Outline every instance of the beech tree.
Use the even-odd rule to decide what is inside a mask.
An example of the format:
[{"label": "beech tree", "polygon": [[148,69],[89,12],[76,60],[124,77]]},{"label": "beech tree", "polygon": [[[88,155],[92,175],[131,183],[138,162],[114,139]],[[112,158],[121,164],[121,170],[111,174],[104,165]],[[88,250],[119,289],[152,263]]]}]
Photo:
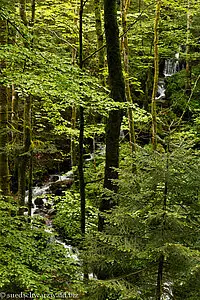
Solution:
[{"label": "beech tree", "polygon": [[[111,93],[111,97],[114,101],[119,102],[125,102],[125,87],[124,80],[122,72],[122,68],[120,51],[119,38],[119,31],[117,21],[117,0],[104,0],[104,20],[106,41],[107,53],[108,68],[109,74],[109,82]],[[109,115],[106,126],[106,163],[105,167],[104,188],[117,193],[117,184],[113,181],[118,178],[118,173],[117,169],[119,166],[119,141],[120,129],[122,118],[122,110],[118,109],[110,112]],[[103,197],[100,208],[100,212],[108,211],[113,205],[111,200],[104,198]],[[104,226],[104,219],[100,213],[99,220],[99,231],[102,231]]]},{"label": "beech tree", "polygon": [[105,54],[104,47],[104,40],[103,35],[102,24],[101,9],[100,0],[94,0],[95,15],[95,19],[97,42],[98,50],[99,48],[98,55],[98,60],[100,75],[101,81],[104,86],[105,83],[105,79],[103,74],[105,63],[104,52]]},{"label": "beech tree", "polygon": [[[19,156],[18,175],[18,192],[19,204],[21,207],[25,205],[25,196],[26,186],[27,170],[30,165],[30,161],[31,154],[30,150],[31,146],[31,113],[32,99],[31,95],[27,95],[29,96],[24,97],[24,102],[23,125],[23,129],[22,154],[21,152]],[[24,25],[27,27],[29,22],[28,22],[26,10],[26,0],[20,0],[20,4],[19,11],[21,19]],[[33,25],[34,21],[35,13],[35,4],[33,1],[32,6],[32,16],[30,24]],[[31,189],[29,189],[29,199],[30,197],[29,204],[29,215],[31,215]],[[31,45],[29,45],[26,40],[24,43],[25,48],[26,47],[31,47]],[[30,187],[32,186],[31,182],[33,178],[29,178]],[[20,208],[19,213],[23,213],[23,209]],[[23,67],[26,68],[26,66]]]},{"label": "beech tree", "polygon": [[[22,0],[16,1],[0,0],[0,152],[0,292],[10,291],[57,292],[74,292],[81,299],[117,300],[134,299],[181,299],[188,300],[199,299],[199,185],[199,130],[200,126],[199,105],[200,78],[199,71],[199,4],[191,0],[178,2],[174,0],[163,2],[160,10],[161,1],[101,0]],[[29,217],[16,215],[19,209],[16,199],[20,197],[20,205],[24,207],[24,196],[29,188]],[[137,152],[130,151],[130,143],[137,146]],[[18,163],[20,164],[18,176],[13,172]],[[86,274],[95,274],[96,280],[90,280]],[[9,195],[9,172],[11,176],[11,194]],[[162,97],[158,98],[160,86],[164,91]],[[19,191],[14,187],[18,178]],[[131,115],[134,110],[134,129]],[[76,175],[79,169],[79,182]],[[41,208],[35,209],[38,202]],[[107,47],[107,59],[104,52]],[[32,189],[34,196],[31,200]]]},{"label": "beech tree", "polygon": [[[128,45],[127,26],[127,15],[130,3],[129,0],[122,0],[122,5],[121,3],[122,11],[122,24],[123,32],[122,43],[123,57],[125,76],[125,85],[126,97],[129,104],[132,105],[133,101],[130,87],[129,72],[129,49]],[[135,130],[134,129],[134,119],[133,110],[130,106],[128,109],[128,113],[129,133],[129,137],[131,149],[132,152],[136,150]]]},{"label": "beech tree", "polygon": [[157,144],[157,130],[156,103],[156,96],[158,88],[159,68],[159,58],[158,45],[159,39],[158,35],[159,31],[159,24],[161,5],[161,1],[159,0],[157,0],[155,17],[154,26],[154,81],[152,95],[151,111],[152,115],[152,141],[153,149],[156,150]]},{"label": "beech tree", "polygon": [[[8,142],[8,94],[6,85],[4,81],[4,76],[3,76],[5,65],[6,67],[6,62],[2,59],[0,62],[1,81],[0,84],[0,193],[1,193],[5,196],[9,194],[9,179],[8,158],[7,148]],[[6,19],[1,17],[0,20],[0,45],[4,47],[7,43],[7,21]]]}]

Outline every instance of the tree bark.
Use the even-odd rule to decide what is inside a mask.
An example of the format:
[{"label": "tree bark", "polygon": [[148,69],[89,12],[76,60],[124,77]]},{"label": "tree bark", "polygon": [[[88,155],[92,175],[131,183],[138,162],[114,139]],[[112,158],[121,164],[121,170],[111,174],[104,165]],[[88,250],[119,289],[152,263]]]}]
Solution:
[{"label": "tree bark", "polygon": [[84,130],[84,110],[82,106],[81,105],[79,114],[80,118],[80,126],[79,145],[79,177],[80,187],[81,205],[81,232],[84,237],[85,233],[85,182],[84,178],[83,159],[83,148]]},{"label": "tree bark", "polygon": [[[77,152],[78,152],[76,148],[75,138],[73,132],[72,132],[71,136],[70,147],[71,163],[71,167],[77,165]],[[77,112],[77,108],[75,104],[72,105],[71,118],[71,127],[73,131],[76,127]],[[75,17],[74,18],[74,23],[78,28],[78,4],[76,3],[74,10]],[[76,47],[72,47],[72,64],[75,65],[76,61],[77,52],[77,48]],[[76,44],[78,39],[74,38],[73,41],[74,44]]]},{"label": "tree bark", "polygon": [[32,207],[33,203],[32,205],[33,196],[32,192],[33,184],[33,152],[32,150],[30,154],[29,167],[29,174],[28,191],[29,191],[28,196],[28,216],[31,217],[32,213]]},{"label": "tree bark", "polygon": [[[84,168],[83,154],[84,146],[84,107],[80,105],[79,112],[80,127],[79,136],[79,164],[78,168],[79,172],[79,184],[81,203],[81,231],[82,237],[84,240],[85,236],[85,210],[86,204],[85,193],[85,189]],[[84,1],[80,0],[79,21],[79,64],[81,70],[83,67],[83,17]],[[85,263],[83,262],[84,275],[84,280],[88,280],[89,279],[87,271],[85,267]]]},{"label": "tree bark", "polygon": [[[81,231],[83,238],[85,234],[85,182],[84,178],[83,159],[83,151],[84,143],[83,145],[84,137],[84,110],[83,106],[80,106],[79,111],[80,124],[79,139],[79,164],[78,168],[79,170],[79,184],[81,203]],[[84,5],[83,0],[80,0],[79,22],[79,65],[82,70],[83,67],[83,11]]]},{"label": "tree bark", "polygon": [[[2,195],[7,196],[9,193],[10,188],[9,187],[9,179],[10,179],[9,175],[8,160],[8,156],[6,148],[8,143],[8,98],[7,87],[1,83],[0,86],[0,193],[2,193]],[[0,20],[0,44],[4,46],[7,42],[7,22],[5,19],[1,19],[3,20]],[[6,66],[4,59],[0,62],[0,73],[2,74],[4,69]]]},{"label": "tree bark", "polygon": [[[28,163],[29,165],[30,158],[31,152],[30,154],[31,138],[31,96],[27,96],[25,100],[24,107],[24,114],[23,135],[23,150],[19,158],[18,180],[18,194],[19,204],[20,208],[25,205],[25,200],[26,180],[26,174]],[[21,208],[19,210],[19,214],[23,214],[23,209]]]},{"label": "tree bark", "polygon": [[26,0],[20,0],[19,5],[20,3],[20,15],[21,19],[25,26],[29,25],[28,24],[26,13]]},{"label": "tree bark", "polygon": [[[30,95],[25,99],[24,106],[24,112],[23,135],[23,147],[21,155],[19,157],[18,180],[18,199],[20,208],[19,209],[19,215],[23,214],[23,210],[22,206],[25,206],[25,201],[26,179],[26,175],[27,167],[32,168],[32,165],[30,164],[31,160],[30,160],[32,152],[31,151],[31,131],[32,123],[31,125],[32,102],[32,98]],[[26,0],[20,0],[20,14],[22,21],[26,27],[27,25],[28,27],[28,22],[26,12]],[[33,0],[32,1],[31,25],[32,26],[33,26],[35,21],[35,1]],[[31,214],[31,210],[30,203],[32,197],[31,192],[32,194],[32,190],[30,190],[29,193],[29,203],[28,201],[29,214]],[[32,178],[29,178],[29,186],[32,181]],[[25,47],[28,47],[28,44],[26,42],[24,43]],[[32,170],[30,170],[29,175],[33,176],[32,175]]]},{"label": "tree bark", "polygon": [[[121,102],[125,101],[125,87],[122,69],[120,50],[119,41],[119,32],[117,20],[117,5],[116,0],[104,0],[104,20],[106,40],[107,52],[107,56],[109,76],[109,81],[111,92],[111,97],[114,101]],[[109,113],[106,129],[106,160],[104,180],[104,188],[116,193],[118,189],[116,182],[112,181],[118,178],[118,173],[117,169],[119,166],[119,139],[120,129],[122,118],[122,110],[118,109]],[[112,208],[114,204],[112,199],[107,200],[106,197],[103,197],[100,207],[100,212],[106,211]],[[102,231],[104,227],[105,221],[104,217],[100,213],[98,227],[99,231]]]},{"label": "tree bark", "polygon": [[186,77],[185,92],[188,97],[191,93],[191,70],[190,53],[190,39],[191,21],[191,17],[190,4],[190,0],[188,0],[187,7],[187,24],[186,41]]},{"label": "tree bark", "polygon": [[95,15],[96,33],[97,39],[97,43],[98,49],[102,49],[98,52],[98,57],[99,67],[100,77],[102,85],[105,85],[105,79],[103,73],[105,61],[104,56],[104,49],[103,44],[104,46],[102,26],[101,13],[100,1],[98,0],[94,0]]},{"label": "tree bark", "polygon": [[32,0],[31,7],[31,24],[32,28],[35,22],[35,18],[36,6],[36,0]]},{"label": "tree bark", "polygon": [[159,24],[160,16],[161,4],[161,0],[157,0],[156,11],[154,26],[154,80],[152,96],[151,110],[152,118],[152,141],[153,149],[156,150],[157,146],[157,122],[156,103],[156,96],[158,87],[159,69],[159,54],[158,50],[159,32]]},{"label": "tree bark", "polygon": [[[71,167],[75,166],[77,163],[76,147],[75,138],[73,133],[72,131],[71,138],[70,148],[71,160]],[[72,130],[76,128],[76,117],[77,113],[76,111],[76,107],[74,104],[72,107],[71,122],[71,126]]]},{"label": "tree bark", "polygon": [[[122,25],[124,36],[123,34],[122,42],[123,58],[124,62],[125,78],[125,85],[126,97],[129,104],[132,105],[133,101],[130,88],[129,75],[129,52],[128,45],[127,26],[127,13],[129,6],[129,0],[122,0]],[[129,131],[129,138],[130,142],[131,150],[132,153],[136,151],[136,144],[135,137],[134,122],[133,109],[129,107],[128,110]]]}]

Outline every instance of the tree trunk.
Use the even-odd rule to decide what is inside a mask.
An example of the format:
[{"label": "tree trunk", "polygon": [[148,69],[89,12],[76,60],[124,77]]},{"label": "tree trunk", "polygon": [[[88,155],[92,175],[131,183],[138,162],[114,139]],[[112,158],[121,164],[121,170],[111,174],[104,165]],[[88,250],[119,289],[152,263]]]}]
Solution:
[{"label": "tree trunk", "polygon": [[[119,43],[119,31],[117,21],[117,5],[116,0],[104,0],[104,17],[105,29],[107,52],[107,56],[109,76],[109,81],[111,92],[111,97],[114,101],[121,102],[125,101],[125,86],[122,71],[121,59]],[[118,189],[117,184],[113,180],[118,178],[118,173],[117,169],[119,165],[119,139],[120,129],[122,118],[122,110],[110,111],[106,128],[106,160],[104,182],[104,188],[108,189],[116,193]],[[108,201],[105,197],[102,200],[100,207],[100,212],[108,211],[113,206],[113,202],[110,198]],[[98,226],[99,231],[103,230],[105,221],[102,215],[100,213]]]},{"label": "tree trunk", "polygon": [[35,18],[36,4],[36,0],[32,0],[31,7],[31,24],[32,28],[35,22]]},{"label": "tree trunk", "polygon": [[[78,168],[79,172],[79,184],[81,203],[81,231],[82,237],[84,240],[85,236],[85,209],[86,205],[85,194],[85,190],[84,167],[83,163],[84,163],[83,159],[84,141],[84,107],[80,105],[79,112],[80,127],[79,140],[79,164]],[[79,22],[79,65],[82,70],[83,67],[83,12],[84,4],[83,0],[80,0]],[[83,262],[84,275],[83,275],[85,280],[89,279],[87,271],[85,267],[85,263]]]},{"label": "tree trunk", "polygon": [[[72,131],[71,138],[70,150],[71,158],[71,167],[75,166],[77,163],[76,147],[75,138],[73,133]],[[74,105],[73,104],[72,109],[71,122],[71,126],[72,130],[76,128],[76,106]]]},{"label": "tree trunk", "polygon": [[[79,7],[78,0],[76,0],[76,2],[74,6],[74,23],[75,27],[78,27],[78,17],[79,11],[78,13]],[[78,50],[76,46],[74,46],[71,48],[72,54],[72,64],[74,65],[76,64],[77,54],[78,51],[76,50]],[[72,44],[75,45],[77,44],[77,38],[75,37],[71,40],[73,41]]]},{"label": "tree trunk", "polygon": [[[19,203],[20,207],[25,205],[25,200],[26,180],[26,174],[28,163],[29,165],[30,158],[31,152],[30,154],[31,138],[31,96],[29,96],[25,99],[24,108],[24,114],[23,135],[23,149],[22,153],[19,158],[18,180],[18,195]],[[20,208],[19,213],[19,214],[23,214],[23,209]]]},{"label": "tree trunk", "polygon": [[94,0],[95,17],[96,31],[97,39],[97,43],[98,49],[102,49],[99,51],[98,52],[98,58],[99,66],[100,78],[103,86],[104,84],[105,86],[105,79],[103,74],[104,66],[105,62],[104,55],[103,39],[102,23],[101,16],[101,12],[100,1],[98,0]]},{"label": "tree trunk", "polygon": [[152,116],[152,141],[153,149],[156,150],[157,146],[157,125],[156,106],[156,96],[158,87],[159,69],[159,60],[158,45],[159,37],[158,33],[159,27],[160,14],[161,6],[161,0],[157,0],[156,11],[154,26],[154,80],[152,96],[151,110]]},{"label": "tree trunk", "polygon": [[26,0],[20,0],[20,15],[21,19],[25,26],[29,25],[28,24],[26,13]]},{"label": "tree trunk", "polygon": [[[122,26],[124,35],[123,36],[122,42],[123,58],[124,62],[125,78],[125,84],[126,96],[127,100],[131,106],[133,102],[131,94],[129,78],[129,56],[128,45],[127,26],[127,13],[129,5],[129,0],[122,0]],[[136,144],[135,137],[134,122],[133,109],[129,107],[128,110],[129,131],[129,135],[131,150],[132,154],[136,149]]]},{"label": "tree trunk", "polygon": [[[30,166],[31,149],[31,116],[32,98],[33,97],[29,96],[25,98],[24,107],[24,112],[23,135],[23,147],[22,152],[19,157],[18,180],[18,199],[20,208],[19,210],[19,214],[23,214],[24,210],[20,207],[25,206],[25,201],[26,179],[26,174],[27,168],[28,166],[32,168],[32,166]],[[22,21],[26,27],[27,25],[28,27],[28,22],[26,12],[26,0],[20,0],[20,14]],[[31,27],[32,26],[34,25],[35,17],[35,1],[33,0],[32,1]],[[26,42],[24,43],[25,47],[28,47],[28,44]],[[31,197],[30,193],[33,191],[29,191],[29,198],[32,198]],[[28,174],[32,176],[32,171]],[[29,178],[29,182],[33,181]],[[30,205],[30,201],[32,200],[29,200],[29,207]],[[31,213],[29,210],[29,214],[32,214]],[[30,206],[29,209],[30,210]]]},{"label": "tree trunk", "polygon": [[186,77],[185,92],[188,97],[191,93],[191,70],[190,53],[190,37],[191,19],[190,2],[190,0],[188,0],[187,7],[187,24],[186,41]]},{"label": "tree trunk", "polygon": [[[85,183],[84,179],[83,158],[83,151],[84,143],[83,145],[84,135],[84,108],[80,105],[79,112],[80,123],[79,144],[79,186],[80,190],[81,206],[81,231],[83,238],[85,234]],[[81,70],[83,66],[83,33],[82,29],[83,23],[83,6],[84,8],[83,0],[80,1],[79,22],[79,63]]]},{"label": "tree trunk", "polygon": [[[33,196],[32,190],[33,188],[33,150],[31,145],[32,141],[32,96],[30,96],[30,101],[28,109],[29,110],[27,122],[28,122],[29,130],[28,134],[29,134],[30,141],[29,144],[29,151],[30,155],[29,160],[29,167],[28,186],[28,216],[32,217],[31,216],[32,214],[32,210],[33,202],[32,204]],[[33,34],[33,28],[35,23],[36,5],[36,0],[32,0],[31,5],[31,20],[30,25],[32,29],[32,36]],[[31,46],[32,48],[33,46],[34,41],[32,37]],[[31,221],[29,218],[29,222]]]},{"label": "tree trunk", "polygon": [[32,212],[32,207],[33,203],[32,205],[33,196],[32,192],[33,184],[33,154],[32,150],[30,154],[29,167],[29,174],[28,191],[29,191],[28,196],[28,216],[30,216],[31,218]]},{"label": "tree trunk", "polygon": [[[6,197],[9,193],[9,175],[8,160],[8,156],[6,148],[8,143],[8,101],[7,88],[1,82],[0,87],[0,193]],[[3,19],[1,20],[0,21],[0,44],[4,46],[7,42],[7,21]],[[3,70],[5,67],[5,61],[1,60],[3,61],[0,61],[0,71],[2,75]]]},{"label": "tree trunk", "polygon": [[[70,144],[71,165],[71,167],[77,165],[77,153],[75,139],[73,132],[72,132]],[[72,105],[71,120],[71,126],[72,130],[76,129],[76,128],[77,108],[75,104]],[[77,48],[76,47],[72,47],[72,64],[75,65],[76,61],[77,52]],[[78,27],[78,16],[77,18],[78,12],[78,4],[76,3],[74,10],[75,17],[74,18],[74,22],[77,27]],[[73,41],[74,44],[76,44],[78,39],[74,38]]]},{"label": "tree trunk", "polygon": [[80,119],[80,126],[79,145],[79,181],[80,187],[81,205],[81,232],[84,237],[85,233],[85,182],[84,178],[83,161],[83,148],[84,130],[84,111],[83,107],[80,107],[80,113],[79,111]]}]

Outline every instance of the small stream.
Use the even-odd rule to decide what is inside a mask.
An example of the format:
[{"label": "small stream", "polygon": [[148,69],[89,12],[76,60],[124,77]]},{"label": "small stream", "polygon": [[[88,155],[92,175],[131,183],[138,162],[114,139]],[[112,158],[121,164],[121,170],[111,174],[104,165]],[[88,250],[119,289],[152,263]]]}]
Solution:
[{"label": "small stream", "polygon": [[[50,175],[47,181],[41,186],[37,186],[33,187],[32,192],[32,207],[31,214],[32,216],[37,215],[35,214],[40,215],[44,218],[44,214],[48,214],[49,211],[51,215],[51,212],[53,204],[54,203],[48,202],[47,197],[45,197],[45,195],[50,194],[60,196],[63,192],[62,185],[65,185],[67,189],[73,182],[73,173],[74,172],[70,171],[65,174],[59,175],[61,174],[56,174]],[[28,202],[28,191],[26,191],[25,203],[27,204]]]},{"label": "small stream", "polygon": [[[58,190],[60,194],[60,189],[64,184],[67,188],[67,184],[73,184],[73,173],[74,172],[70,171],[65,174],[56,174],[50,175],[47,181],[41,186],[37,186],[33,187],[32,192],[32,204],[33,206],[31,212],[32,217],[37,216],[41,216],[44,220],[46,227],[45,231],[50,234],[50,241],[55,242],[63,246],[66,250],[66,256],[73,259],[75,263],[80,263],[78,249],[74,247],[69,244],[69,245],[62,241],[61,237],[54,237],[56,232],[53,226],[52,216],[56,213],[55,212],[53,200],[48,199],[47,195],[55,195]],[[27,205],[28,202],[28,191],[26,191],[26,196],[25,201]]]},{"label": "small stream", "polygon": [[[53,235],[51,240],[63,246],[66,250],[66,256],[73,259],[76,263],[80,263],[79,257],[79,253],[78,249],[69,244],[66,244],[60,237],[55,237],[54,232],[52,217],[55,213],[54,205],[53,200],[48,199],[47,195],[52,195],[59,196],[63,195],[63,186],[68,189],[74,181],[73,172],[69,171],[65,174],[57,174],[49,175],[48,179],[41,186],[37,186],[33,187],[32,192],[32,203],[31,216],[33,217],[37,215],[43,217],[47,227],[46,227],[45,231]],[[171,76],[180,71],[178,57],[178,52],[175,56],[176,59],[171,59],[165,60],[164,77],[159,78],[156,100],[160,100],[165,99],[165,78]],[[165,292],[163,296],[162,295],[162,300],[168,300],[172,295],[172,291],[171,289],[172,283],[166,282],[164,284],[165,288]],[[95,160],[95,150],[94,153],[90,153],[84,158],[85,162]],[[105,156],[105,145],[100,145],[98,148],[98,155]],[[87,275],[89,275],[89,279],[97,279],[95,274],[92,273]],[[28,204],[28,191],[26,191],[25,203]]]}]

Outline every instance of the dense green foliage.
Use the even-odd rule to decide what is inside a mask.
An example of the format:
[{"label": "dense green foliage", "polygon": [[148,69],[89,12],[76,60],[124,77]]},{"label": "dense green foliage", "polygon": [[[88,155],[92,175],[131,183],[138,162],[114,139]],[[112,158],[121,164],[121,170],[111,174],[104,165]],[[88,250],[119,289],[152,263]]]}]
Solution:
[{"label": "dense green foliage", "polygon": [[[14,203],[5,201],[1,198],[1,209],[0,213],[1,217],[0,232],[1,232],[0,259],[1,263],[0,268],[1,280],[0,287],[0,291],[6,293],[18,293],[22,292],[25,294],[31,292],[38,294],[48,293],[57,294],[64,292],[68,293],[72,292],[76,293],[77,289],[80,293],[80,285],[81,271],[75,259],[71,257],[69,249],[65,249],[55,238],[53,234],[48,232],[47,228],[42,224],[41,219],[36,220],[31,224],[27,224],[27,218],[20,218],[15,216],[16,210]],[[12,216],[9,215],[11,211]]]},{"label": "dense green foliage", "polygon": [[[118,205],[108,217],[108,223],[105,233],[88,238],[90,256],[86,258],[90,267],[109,274],[111,278],[103,283],[94,282],[96,293],[105,293],[105,288],[109,290],[112,281],[112,288],[116,295],[114,299],[148,299],[155,291],[156,280],[159,257],[162,252],[165,258],[163,279],[166,286],[165,294],[172,293],[177,293],[176,298],[181,299],[190,299],[189,295],[185,294],[185,287],[189,280],[198,286],[199,258],[199,199],[198,192],[200,179],[198,174],[199,156],[196,151],[192,151],[189,147],[180,146],[180,141],[174,140],[168,141],[168,152],[163,151],[155,153],[148,149],[138,149],[134,162],[127,155],[127,149],[123,149],[121,156],[125,155],[119,183],[120,190],[117,196]],[[189,292],[193,295],[191,299],[197,299],[198,292],[195,288]],[[137,173],[132,173],[131,167],[133,162]],[[139,290],[142,296],[137,296]]]},{"label": "dense green foliage", "polygon": [[[200,251],[199,247],[200,201],[199,193],[200,181],[199,166],[200,129],[199,104],[200,82],[199,46],[200,12],[199,2],[191,0],[185,1],[163,0],[158,31],[159,37],[159,85],[164,84],[165,96],[156,98],[157,148],[153,150],[151,139],[152,116],[151,111],[151,100],[154,78],[154,24],[156,1],[125,1],[127,12],[127,32],[123,34],[121,4],[116,1],[122,59],[123,75],[128,80],[133,103],[121,102],[121,97],[114,95],[115,88],[110,95],[110,74],[105,56],[104,68],[99,69],[96,23],[93,0],[84,1],[83,24],[83,69],[79,69],[79,0],[36,0],[35,18],[33,18],[33,0],[12,1],[0,0],[0,21],[6,22],[6,31],[0,25],[0,86],[1,100],[6,90],[7,112],[7,122],[4,121],[0,102],[0,138],[7,137],[6,147],[0,145],[0,154],[5,153],[8,159],[10,173],[7,179],[12,192],[0,196],[0,293],[35,293],[32,299],[43,299],[42,294],[49,294],[58,299],[61,292],[65,298],[100,300],[150,299],[163,300],[198,300],[200,296]],[[117,188],[115,193],[104,185],[106,126],[109,115],[117,116],[119,110],[124,111],[119,141],[119,168],[110,169],[120,178],[107,182]],[[22,171],[25,176],[24,191],[33,185],[38,187],[51,186],[46,195],[38,195],[37,200],[47,199],[46,206],[50,205],[50,210],[29,216],[19,213],[19,179]],[[78,171],[78,152],[80,124],[79,111],[81,105],[84,109],[84,166],[86,205],[86,234],[81,234],[81,214]],[[50,174],[64,174],[73,169],[73,178],[69,178],[50,184]],[[130,146],[130,116],[127,109],[134,115],[135,153]],[[128,60],[123,59],[124,35],[128,36]],[[25,13],[28,24],[20,17],[20,2],[25,4]],[[98,231],[98,219],[100,215],[106,223],[102,232]],[[99,209],[103,200],[112,209],[108,212]],[[20,171],[18,163],[27,157],[26,169]],[[99,12],[104,19],[103,1],[99,0]],[[31,143],[28,150],[23,146],[29,138]],[[111,127],[117,129],[113,121],[109,119]],[[162,294],[159,299],[158,290],[161,285]],[[27,114],[28,102],[31,108]],[[109,133],[112,139],[113,129]],[[1,39],[6,37],[6,42]]]}]

